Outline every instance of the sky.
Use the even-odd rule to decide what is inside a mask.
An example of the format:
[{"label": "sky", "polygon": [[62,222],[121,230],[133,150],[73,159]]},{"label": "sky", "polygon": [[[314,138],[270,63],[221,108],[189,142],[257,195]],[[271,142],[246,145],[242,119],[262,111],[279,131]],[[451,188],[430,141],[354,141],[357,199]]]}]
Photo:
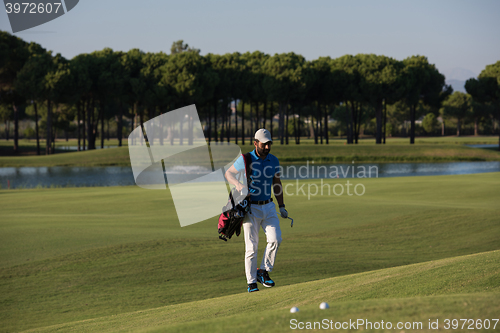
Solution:
[{"label": "sky", "polygon": [[[116,50],[127,51],[133,48],[138,48],[146,52],[169,52],[173,42],[182,39],[191,46],[201,50],[201,54],[256,51],[261,51],[269,54],[295,52],[310,60],[323,56],[337,57],[347,54],[370,53],[389,56],[399,60],[414,55],[424,55],[449,79],[464,80],[472,76],[477,76],[487,65],[500,61],[500,1],[494,0],[469,1],[457,0],[428,1],[424,0],[405,1],[363,0],[339,1],[331,0],[289,1],[190,0],[178,1],[156,0],[81,0],[74,9],[53,21],[15,34],[24,40],[37,42],[47,49],[69,58],[81,53],[88,53],[108,47]],[[0,10],[0,30],[12,32],[6,12]]]}]

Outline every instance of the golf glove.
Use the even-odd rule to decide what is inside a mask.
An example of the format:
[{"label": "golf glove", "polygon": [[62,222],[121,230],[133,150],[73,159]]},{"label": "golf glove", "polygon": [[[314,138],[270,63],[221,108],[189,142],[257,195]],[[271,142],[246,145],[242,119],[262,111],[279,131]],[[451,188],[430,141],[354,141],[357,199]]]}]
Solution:
[{"label": "golf glove", "polygon": [[286,209],[284,208],[286,207],[280,207],[280,213],[282,218],[286,218],[288,217],[288,213]]}]

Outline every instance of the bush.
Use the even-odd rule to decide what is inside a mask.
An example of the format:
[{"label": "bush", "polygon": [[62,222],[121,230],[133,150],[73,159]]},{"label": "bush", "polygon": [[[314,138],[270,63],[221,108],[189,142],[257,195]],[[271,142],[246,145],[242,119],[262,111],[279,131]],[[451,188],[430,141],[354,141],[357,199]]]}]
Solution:
[{"label": "bush", "polygon": [[27,127],[23,132],[24,138],[27,138],[29,140],[35,138],[36,134],[35,130],[31,127]]},{"label": "bush", "polygon": [[390,137],[394,135],[395,133],[395,129],[393,125],[391,124],[393,123],[387,122],[386,125],[386,137]]},{"label": "bush", "polygon": [[424,129],[427,133],[432,133],[436,130],[438,123],[438,122],[435,115],[432,113],[428,113],[424,118],[422,122],[422,125]]}]

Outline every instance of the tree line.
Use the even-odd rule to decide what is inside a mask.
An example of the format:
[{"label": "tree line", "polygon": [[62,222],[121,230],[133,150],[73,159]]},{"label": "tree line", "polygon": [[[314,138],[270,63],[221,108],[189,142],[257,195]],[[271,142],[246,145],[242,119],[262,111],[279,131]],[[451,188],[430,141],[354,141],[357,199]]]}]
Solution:
[{"label": "tree line", "polygon": [[[19,120],[28,106],[34,110],[38,154],[40,154],[39,134],[42,126],[46,138],[45,154],[54,153],[55,127],[75,121],[79,149],[95,149],[98,132],[103,146],[105,121],[116,118],[118,143],[122,145],[124,117],[133,117],[134,129],[146,121],[171,110],[195,103],[209,141],[239,141],[244,144],[250,133],[269,124],[273,132],[272,119],[278,118],[277,133],[272,134],[282,144],[288,144],[291,134],[298,144],[306,122],[317,143],[329,142],[329,121],[335,118],[340,124],[349,144],[358,143],[361,127],[367,120],[374,119],[374,131],[377,144],[385,143],[388,121],[388,110],[403,109],[405,120],[409,120],[410,144],[415,142],[416,119],[423,112],[457,118],[457,134],[462,122],[474,115],[476,123],[481,119],[494,118],[500,120],[500,61],[487,67],[478,78],[467,81],[467,94],[452,91],[445,83],[445,78],[425,56],[411,56],[401,61],[386,56],[370,54],[347,55],[337,58],[323,57],[310,61],[295,52],[271,55],[260,52],[200,55],[200,50],[191,48],[182,41],[174,42],[170,53],[146,53],[134,48],[127,52],[114,51],[108,48],[87,54],[80,54],[69,60],[59,54],[54,55],[35,42],[29,43],[0,30],[0,104],[14,123],[14,151],[18,152]],[[43,126],[39,125],[39,109],[42,104],[45,111]],[[433,124],[436,119],[427,119],[424,124]]]}]

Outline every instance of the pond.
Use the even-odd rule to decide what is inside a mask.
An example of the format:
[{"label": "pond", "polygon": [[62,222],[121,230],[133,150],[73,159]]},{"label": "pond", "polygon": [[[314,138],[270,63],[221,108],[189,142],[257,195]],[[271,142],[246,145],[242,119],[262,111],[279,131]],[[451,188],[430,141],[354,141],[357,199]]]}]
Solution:
[{"label": "pond", "polygon": [[[492,162],[462,162],[440,163],[382,163],[350,164],[314,164],[310,163],[283,167],[283,179],[291,179],[348,178],[372,178],[418,176],[472,174],[490,172],[500,172],[500,161]],[[109,166],[107,167],[8,167],[0,168],[0,185],[2,189],[13,188],[58,187],[127,186],[135,184],[132,172],[130,167],[123,167]],[[187,180],[195,178],[197,174],[202,175],[208,173],[197,168],[179,167],[173,171],[185,175]]]},{"label": "pond", "polygon": [[473,144],[471,145],[465,145],[465,146],[473,148],[498,148],[499,146],[499,144]]},{"label": "pond", "polygon": [[[78,150],[78,146],[56,146],[56,150],[63,150],[76,151]],[[106,145],[102,147],[105,149],[112,148],[116,148],[119,146],[113,145]],[[101,149],[101,148],[100,144],[97,144],[95,148],[96,149]]]}]

